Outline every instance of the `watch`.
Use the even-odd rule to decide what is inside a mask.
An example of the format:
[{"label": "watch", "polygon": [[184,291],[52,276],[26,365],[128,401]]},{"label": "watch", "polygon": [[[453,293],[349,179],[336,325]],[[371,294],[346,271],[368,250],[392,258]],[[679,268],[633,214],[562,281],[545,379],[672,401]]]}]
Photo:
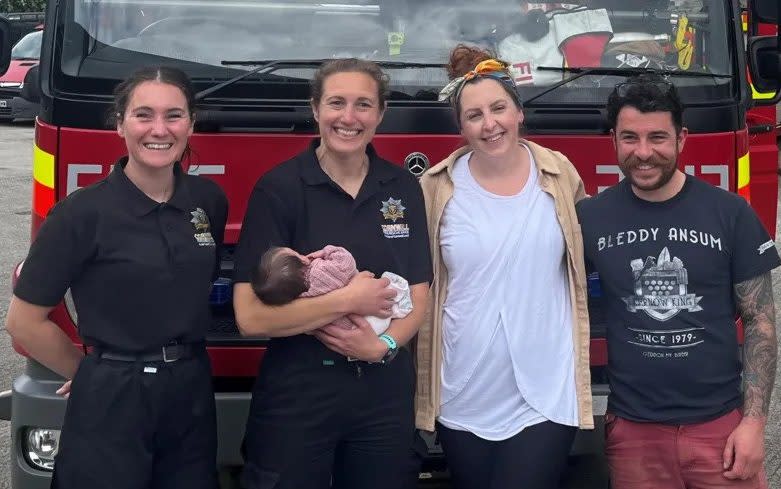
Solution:
[{"label": "watch", "polygon": [[388,346],[388,350],[378,363],[384,364],[388,364],[395,358],[399,351],[398,346],[395,340],[389,334],[383,334],[378,337]]}]

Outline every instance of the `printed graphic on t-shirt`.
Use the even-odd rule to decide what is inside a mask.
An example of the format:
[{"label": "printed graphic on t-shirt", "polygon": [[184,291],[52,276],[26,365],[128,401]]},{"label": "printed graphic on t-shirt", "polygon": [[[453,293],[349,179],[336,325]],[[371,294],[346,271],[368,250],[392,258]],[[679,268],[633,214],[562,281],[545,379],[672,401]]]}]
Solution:
[{"label": "printed graphic on t-shirt", "polygon": [[639,243],[652,242],[666,240],[670,242],[688,243],[722,251],[722,239],[710,233],[693,229],[672,227],[668,229],[666,233],[660,234],[660,227],[653,227],[648,229],[627,230],[604,236],[599,236],[597,242],[597,250],[600,252],[611,248]]},{"label": "printed graphic on t-shirt", "polygon": [[703,310],[698,303],[702,298],[688,292],[688,273],[683,263],[679,258],[670,256],[669,249],[664,247],[657,258],[652,256],[641,259],[633,259],[630,264],[634,285],[634,295],[623,298],[627,306],[627,310],[633,313],[642,311],[658,321],[665,321],[671,318],[683,310],[694,312]]},{"label": "printed graphic on t-shirt", "polygon": [[775,246],[775,242],[773,240],[769,240],[758,247],[758,253],[761,255],[767,251]]},{"label": "printed graphic on t-shirt", "polygon": [[[628,343],[643,348],[642,355],[647,358],[684,358],[690,356],[690,348],[707,342],[705,328],[687,321],[670,321],[683,312],[708,314],[701,305],[703,297],[692,285],[689,270],[683,260],[670,251],[674,247],[682,252],[687,247],[706,248],[717,253],[725,253],[721,236],[688,227],[649,227],[631,229],[598,236],[596,242],[597,252],[601,253],[621,251],[624,264],[620,273],[625,274],[627,284],[631,284],[631,294],[619,297],[627,311],[636,319],[625,325],[627,334],[622,339]],[[646,251],[639,257],[631,251],[638,245],[643,246]],[[703,262],[697,261],[696,267],[708,266]],[[703,272],[696,275],[702,278]]]}]

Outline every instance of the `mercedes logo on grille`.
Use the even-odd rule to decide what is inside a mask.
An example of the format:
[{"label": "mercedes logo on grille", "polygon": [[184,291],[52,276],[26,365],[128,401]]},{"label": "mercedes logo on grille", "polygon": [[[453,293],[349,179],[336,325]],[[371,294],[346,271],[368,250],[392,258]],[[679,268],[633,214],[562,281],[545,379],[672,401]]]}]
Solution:
[{"label": "mercedes logo on grille", "polygon": [[405,157],[405,165],[408,171],[417,177],[420,177],[430,166],[428,157],[424,154],[419,152],[414,152]]}]

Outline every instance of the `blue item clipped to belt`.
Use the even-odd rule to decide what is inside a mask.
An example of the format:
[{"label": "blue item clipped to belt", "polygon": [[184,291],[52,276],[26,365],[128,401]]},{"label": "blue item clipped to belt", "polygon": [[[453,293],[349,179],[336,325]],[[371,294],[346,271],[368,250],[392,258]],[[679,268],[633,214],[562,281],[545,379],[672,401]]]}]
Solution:
[{"label": "blue item clipped to belt", "polygon": [[209,304],[215,306],[221,306],[227,304],[232,301],[232,289],[233,283],[231,279],[223,277],[220,277],[214,281],[209,296]]},{"label": "blue item clipped to belt", "polygon": [[598,272],[591,272],[587,277],[587,285],[588,295],[592,297],[602,297],[602,292],[601,281]]}]

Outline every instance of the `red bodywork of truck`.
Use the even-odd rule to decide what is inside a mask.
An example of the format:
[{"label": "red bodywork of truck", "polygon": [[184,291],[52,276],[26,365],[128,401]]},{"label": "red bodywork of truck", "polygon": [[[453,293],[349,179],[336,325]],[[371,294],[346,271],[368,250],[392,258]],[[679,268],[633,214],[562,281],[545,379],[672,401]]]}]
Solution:
[{"label": "red bodywork of truck", "polygon": [[[271,168],[301,152],[312,139],[312,135],[196,134],[190,140],[196,156],[190,170],[212,179],[222,186],[230,200],[230,212],[225,234],[225,244],[236,244],[249,197],[256,180]],[[713,184],[734,192],[738,185],[738,159],[751,149],[751,179],[749,187],[741,189],[741,194],[749,198],[771,234],[775,232],[776,198],[777,197],[775,133],[751,135],[744,131],[689,135],[679,162],[681,169]],[[54,156],[54,190],[45,188],[36,180],[33,195],[33,235],[54,201],[64,198],[68,192],[95,182],[107,175],[116,159],[125,151],[124,143],[114,131],[86,130],[54,127],[38,121],[36,128],[36,150]],[[535,136],[530,139],[567,155],[576,167],[585,183],[587,193],[593,194],[618,182],[620,175],[611,136],[568,136]],[[401,164],[411,152],[424,153],[434,165],[463,143],[459,136],[403,135],[389,135],[377,134],[373,143],[378,153],[388,160]],[[209,348],[215,377],[254,377],[265,349],[257,346],[213,346]],[[70,315],[64,306],[60,305],[53,312],[52,318],[79,344],[77,333]],[[606,365],[607,350],[604,338],[591,339],[591,366]]]}]

